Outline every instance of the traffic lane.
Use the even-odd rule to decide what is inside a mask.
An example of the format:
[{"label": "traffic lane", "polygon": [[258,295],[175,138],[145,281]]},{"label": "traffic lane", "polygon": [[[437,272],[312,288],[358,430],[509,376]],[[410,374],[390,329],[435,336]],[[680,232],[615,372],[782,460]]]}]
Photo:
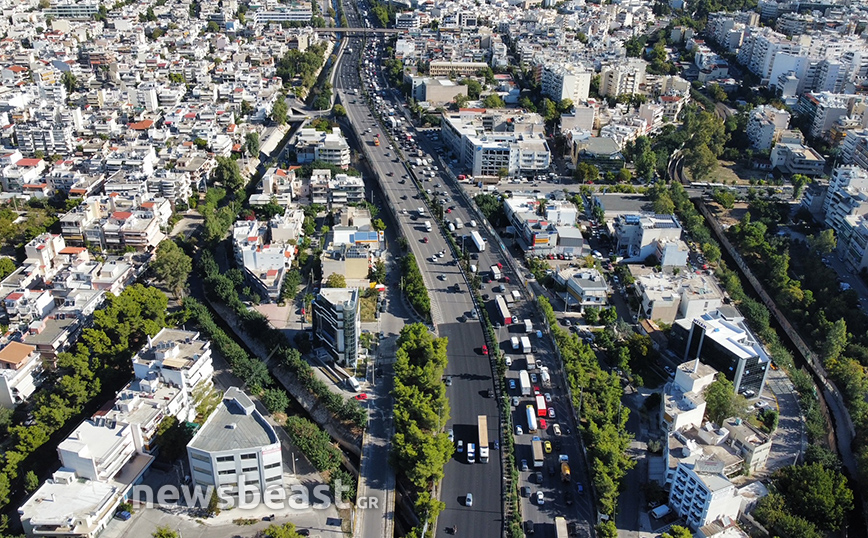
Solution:
[{"label": "traffic lane", "polygon": [[[448,338],[447,353],[449,357],[447,372],[453,379],[452,386],[446,389],[452,405],[449,427],[453,429],[456,441],[462,439],[465,445],[465,452],[454,456],[447,464],[440,497],[446,506],[439,518],[439,527],[436,531],[436,536],[447,536],[446,527],[457,526],[461,535],[499,537],[502,526],[502,512],[501,493],[502,481],[499,451],[490,450],[490,461],[486,464],[467,464],[466,459],[466,443],[477,441],[477,418],[481,413],[489,417],[490,443],[496,438],[498,418],[497,401],[485,395],[492,386],[492,377],[489,358],[478,352],[484,339],[480,322],[463,323],[444,323],[439,328],[440,335]],[[465,503],[467,493],[473,493],[473,507],[466,507]]]}]

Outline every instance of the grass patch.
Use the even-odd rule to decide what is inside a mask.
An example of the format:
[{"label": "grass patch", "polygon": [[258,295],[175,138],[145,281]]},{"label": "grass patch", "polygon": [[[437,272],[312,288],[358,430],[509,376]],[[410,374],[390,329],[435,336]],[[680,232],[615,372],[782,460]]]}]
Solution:
[{"label": "grass patch", "polygon": [[233,523],[239,526],[247,526],[256,524],[259,520],[258,519],[250,518],[238,518],[233,520]]},{"label": "grass patch", "polygon": [[376,321],[377,294],[371,294],[369,295],[360,297],[360,314],[362,322],[372,322]]}]

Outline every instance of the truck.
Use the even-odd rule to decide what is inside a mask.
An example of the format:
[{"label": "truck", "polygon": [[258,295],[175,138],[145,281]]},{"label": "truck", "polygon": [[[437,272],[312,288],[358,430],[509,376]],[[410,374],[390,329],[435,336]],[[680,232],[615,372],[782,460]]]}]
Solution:
[{"label": "truck", "polygon": [[456,229],[461,229],[464,227],[463,223],[460,219],[456,218],[455,221],[455,225]]},{"label": "truck", "polygon": [[485,251],[486,247],[486,243],[482,237],[476,230],[471,232],[470,236],[478,251],[481,252]]},{"label": "truck", "polygon": [[571,478],[571,473],[569,463],[565,461],[561,461],[561,480],[564,482],[570,482]]},{"label": "truck", "polygon": [[427,232],[431,232],[432,230],[432,225],[430,221],[425,221],[424,223],[425,229]]},{"label": "truck", "polygon": [[533,433],[531,432],[536,432],[537,428],[537,421],[534,408],[532,405],[527,405],[526,408],[527,423],[528,427],[528,432]]},{"label": "truck", "polygon": [[420,158],[416,158],[415,161],[416,166],[422,166],[422,160]]},{"label": "truck", "polygon": [[529,337],[525,336],[524,336],[520,338],[520,339],[522,347],[522,351],[524,354],[528,354],[532,352],[531,345]]},{"label": "truck", "polygon": [[526,333],[532,333],[533,331],[533,327],[532,323],[530,319],[524,319],[523,321]]},{"label": "truck", "polygon": [[554,519],[556,533],[555,538],[569,538],[569,530],[567,522],[564,517],[559,516]]},{"label": "truck", "polygon": [[520,347],[520,342],[518,337],[511,337],[511,342],[513,351],[514,350],[518,350]]},{"label": "truck", "polygon": [[531,392],[531,386],[528,372],[525,370],[521,370],[519,373],[519,383],[522,396],[530,396]]},{"label": "truck", "polygon": [[504,325],[510,325],[513,321],[512,316],[508,308],[505,300],[502,295],[498,295],[495,300],[496,308],[501,319]]},{"label": "truck", "polygon": [[537,413],[539,417],[545,418],[547,415],[547,411],[545,397],[542,395],[536,395],[536,401]]},{"label": "truck", "polygon": [[479,463],[488,463],[489,459],[489,445],[488,436],[487,415],[478,415],[478,430],[479,452]]},{"label": "truck", "polygon": [[467,462],[470,463],[475,463],[476,458],[475,453],[475,444],[473,443],[468,443],[467,448]]},{"label": "truck", "polygon": [[540,438],[535,436],[532,440],[533,464],[534,467],[537,468],[543,467],[544,463],[544,454],[543,443]]},{"label": "truck", "polygon": [[390,116],[389,118],[391,127],[393,130],[397,128],[397,122],[395,117]]},{"label": "truck", "polygon": [[543,386],[548,388],[551,387],[551,376],[548,367],[544,367],[540,369],[540,378]]},{"label": "truck", "polygon": [[492,266],[491,265],[491,269],[492,281],[499,281],[502,277],[502,273],[500,268],[496,265]]}]

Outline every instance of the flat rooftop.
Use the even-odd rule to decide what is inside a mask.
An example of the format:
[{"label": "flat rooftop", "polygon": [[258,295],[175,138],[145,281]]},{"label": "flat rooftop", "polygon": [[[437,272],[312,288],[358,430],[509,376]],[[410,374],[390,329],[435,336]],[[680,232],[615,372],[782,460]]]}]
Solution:
[{"label": "flat rooftop", "polygon": [[229,450],[257,448],[269,445],[277,442],[277,438],[273,429],[256,410],[254,405],[250,398],[239,389],[232,387],[227,391],[221,404],[201,428],[187,446],[207,452],[216,452]]},{"label": "flat rooftop", "polygon": [[164,328],[154,337],[150,341],[147,347],[137,354],[134,360],[139,363],[146,364],[156,360],[162,360],[163,367],[178,369],[188,368],[210,348],[210,342],[198,339],[199,332]]}]

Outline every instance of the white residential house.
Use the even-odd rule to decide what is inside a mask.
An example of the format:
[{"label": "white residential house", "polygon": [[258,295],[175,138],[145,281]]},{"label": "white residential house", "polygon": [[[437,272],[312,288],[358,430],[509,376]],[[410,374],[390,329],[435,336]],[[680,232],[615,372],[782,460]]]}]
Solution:
[{"label": "white residential house", "polygon": [[12,341],[0,350],[0,406],[9,409],[13,409],[19,404],[23,403],[34,393],[40,382],[42,371],[42,362],[39,354],[35,346]]}]

